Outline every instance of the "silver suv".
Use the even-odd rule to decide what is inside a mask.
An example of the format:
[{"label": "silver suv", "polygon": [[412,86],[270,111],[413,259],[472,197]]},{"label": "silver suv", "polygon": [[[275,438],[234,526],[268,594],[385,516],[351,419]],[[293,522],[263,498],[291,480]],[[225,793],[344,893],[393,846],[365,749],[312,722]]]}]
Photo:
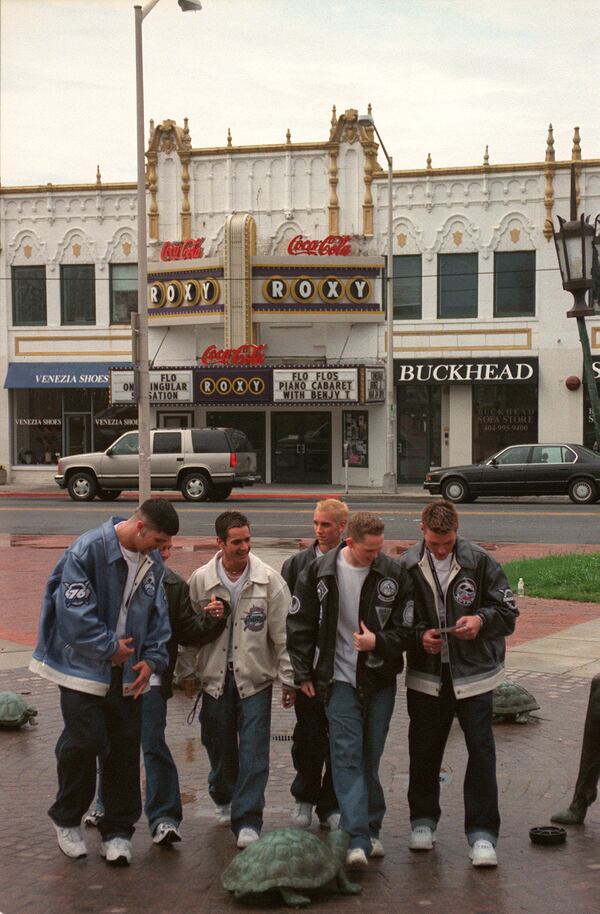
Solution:
[{"label": "silver suv", "polygon": [[[248,486],[261,481],[256,472],[256,454],[248,438],[242,431],[231,428],[159,429],[151,431],[151,489],[179,489],[188,501],[226,500],[234,486]],[[110,500],[118,497],[123,489],[137,489],[139,484],[138,431],[129,431],[116,440],[106,451],[59,458],[55,480],[61,488],[67,488],[71,498],[76,501],[90,501],[96,496],[103,500]]]}]

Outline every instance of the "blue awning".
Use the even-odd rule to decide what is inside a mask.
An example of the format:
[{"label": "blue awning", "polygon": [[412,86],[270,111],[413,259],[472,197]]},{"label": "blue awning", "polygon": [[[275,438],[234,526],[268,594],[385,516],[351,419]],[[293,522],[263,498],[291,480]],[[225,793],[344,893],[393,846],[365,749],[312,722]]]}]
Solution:
[{"label": "blue awning", "polygon": [[34,362],[10,363],[4,385],[8,389],[23,388],[31,389],[44,388],[107,388],[109,384],[109,372],[111,367],[132,368],[131,363],[115,362],[70,362],[56,363]]}]

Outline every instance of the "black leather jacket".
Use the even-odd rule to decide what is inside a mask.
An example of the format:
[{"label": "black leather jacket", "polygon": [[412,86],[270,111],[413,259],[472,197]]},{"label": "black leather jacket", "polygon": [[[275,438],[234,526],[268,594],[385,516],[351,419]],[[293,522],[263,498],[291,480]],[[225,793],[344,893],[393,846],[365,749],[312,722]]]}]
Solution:
[{"label": "black leather jacket", "polygon": [[161,680],[162,690],[166,700],[173,695],[172,684],[174,668],[176,663],[178,643],[187,646],[202,646],[216,639],[224,629],[227,620],[216,620],[204,613],[195,613],[190,602],[188,584],[179,574],[166,566],[163,579],[172,631],[172,636],[167,645],[169,660],[167,670],[162,673]]},{"label": "black leather jacket", "polygon": [[[446,592],[445,607],[446,625],[451,626],[463,615],[480,615],[483,624],[479,634],[473,641],[447,636],[450,666],[456,698],[464,698],[493,690],[504,678],[505,637],[513,632],[519,614],[514,597],[502,568],[484,549],[458,536],[454,551],[454,560]],[[425,552],[423,540],[404,553],[397,561],[400,566],[411,578],[415,600],[416,643],[407,654],[406,687],[433,695],[438,695],[441,687],[441,655],[426,654],[421,645],[422,634],[428,629],[440,627],[440,621],[436,600],[436,589]]]},{"label": "black leather jacket", "polygon": [[[319,695],[326,700],[333,680],[339,606],[339,595],[336,576],[336,564],[339,551],[345,547],[343,543],[305,567],[298,578],[287,622],[287,643],[297,686],[305,681],[312,680]],[[372,565],[362,587],[359,608],[359,618],[376,636],[376,646],[372,652],[359,652],[357,660],[357,689],[360,694],[370,694],[395,682],[396,676],[403,668],[403,651],[414,643],[413,620],[414,607],[408,574],[387,555],[381,554]]]}]

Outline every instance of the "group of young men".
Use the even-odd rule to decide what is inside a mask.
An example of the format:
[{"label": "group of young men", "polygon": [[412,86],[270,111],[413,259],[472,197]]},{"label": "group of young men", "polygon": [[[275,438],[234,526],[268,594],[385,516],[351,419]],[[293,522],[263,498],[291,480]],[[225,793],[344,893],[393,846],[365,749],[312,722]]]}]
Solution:
[{"label": "group of young men", "polygon": [[75,859],[88,853],[80,824],[96,793],[100,769],[100,804],[87,819],[101,829],[101,853],[109,863],[130,863],[133,827],[141,812],[139,761],[141,740],[146,771],[146,813],[154,843],[164,845],[180,840],[181,807],[177,771],[165,741],[166,706],[174,673],[188,695],[201,691],[201,737],[209,759],[208,785],[218,821],[231,827],[239,849],[260,837],[268,776],[273,683],[280,681],[283,707],[295,705],[296,721],[292,752],[294,767],[292,824],[309,827],[315,810],[322,828],[342,828],[349,834],[348,865],[358,870],[385,853],[380,834],[387,805],[378,771],[396,699],[397,679],[406,659],[406,688],[409,719],[409,848],[414,851],[433,850],[439,816],[440,771],[446,742],[455,715],[464,733],[469,758],[464,781],[465,830],[474,866],[494,866],[500,824],[492,727],[492,691],[503,678],[505,637],[513,631],[518,611],[503,570],[484,550],[459,536],[455,506],[445,501],[431,501],[421,515],[422,540],[397,559],[384,554],[384,522],[374,514],[360,511],[349,518],[347,505],[333,498],[318,503],[313,514],[315,542],[286,561],[280,574],[253,554],[248,517],[236,511],[225,511],[215,519],[218,553],[190,576],[189,587],[163,565],[180,522],[170,501],[150,498],[127,520],[115,518],[77,539],[56,566],[46,588],[32,670],[59,684],[64,728],[56,746],[59,792],[49,811],[62,852]]}]

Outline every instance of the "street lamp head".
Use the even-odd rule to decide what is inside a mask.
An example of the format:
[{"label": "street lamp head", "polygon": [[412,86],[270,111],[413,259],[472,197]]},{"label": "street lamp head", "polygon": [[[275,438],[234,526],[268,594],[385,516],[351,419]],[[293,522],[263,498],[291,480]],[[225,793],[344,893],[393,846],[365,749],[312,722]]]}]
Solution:
[{"label": "street lamp head", "polygon": [[358,115],[357,122],[359,126],[368,127],[374,127],[374,120],[371,114],[364,115]]},{"label": "street lamp head", "polygon": [[582,214],[579,219],[567,221],[558,216],[559,229],[553,233],[561,275],[563,288],[573,294],[575,305],[567,316],[583,316],[594,313],[592,309],[586,307],[585,297],[592,284],[592,274],[595,228],[590,223],[589,218]]},{"label": "street lamp head", "polygon": [[178,0],[178,4],[182,11],[201,11],[202,7],[200,0]]}]

